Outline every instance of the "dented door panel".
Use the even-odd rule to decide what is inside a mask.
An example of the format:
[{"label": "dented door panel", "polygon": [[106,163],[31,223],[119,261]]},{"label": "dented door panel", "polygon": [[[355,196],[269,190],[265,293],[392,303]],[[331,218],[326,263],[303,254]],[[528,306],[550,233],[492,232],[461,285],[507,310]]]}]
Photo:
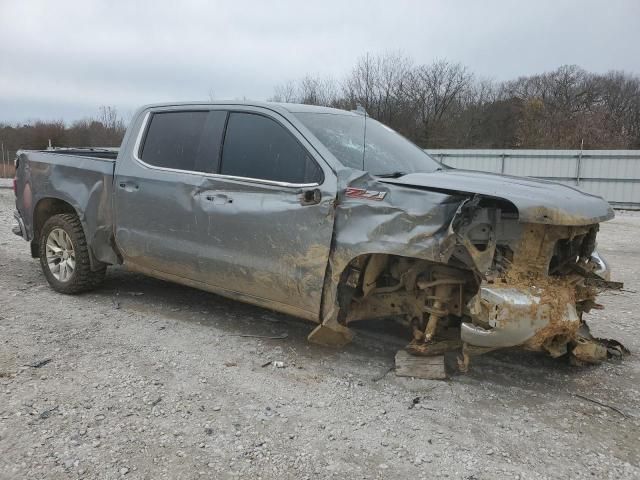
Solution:
[{"label": "dented door panel", "polygon": [[126,264],[157,270],[188,278],[196,271],[198,253],[200,248],[197,213],[198,209],[198,186],[201,180],[195,175],[151,169],[132,162],[125,168],[118,168],[115,181],[115,208],[118,214],[115,230],[115,238]]},{"label": "dented door panel", "polygon": [[309,312],[315,319],[321,303],[323,282],[327,264],[333,229],[333,207],[335,188],[330,181],[317,187],[321,193],[320,203],[305,205],[303,195],[311,187],[289,187],[225,178],[206,178],[201,186],[203,199],[198,203],[199,231],[201,247],[198,256],[198,277],[203,283],[293,306]]}]

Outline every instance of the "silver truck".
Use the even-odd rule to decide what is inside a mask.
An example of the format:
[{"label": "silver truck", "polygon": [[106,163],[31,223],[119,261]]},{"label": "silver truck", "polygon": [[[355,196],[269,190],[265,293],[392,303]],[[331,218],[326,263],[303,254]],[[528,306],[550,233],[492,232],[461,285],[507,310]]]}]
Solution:
[{"label": "silver truck", "polygon": [[451,169],[437,162],[407,139],[361,112],[303,105],[250,102],[156,104],[140,108],[131,122],[120,149],[56,149],[48,151],[20,151],[17,158],[15,232],[30,243],[32,257],[38,257],[44,274],[54,291],[72,294],[98,287],[108,266],[122,264],[128,269],[300,317],[317,323],[308,340],[321,344],[342,345],[352,340],[351,322],[386,317],[406,324],[411,354],[432,355],[458,349],[465,367],[470,355],[500,348],[515,347],[547,352],[555,358],[566,354],[575,362],[598,362],[622,347],[611,341],[600,341],[590,336],[583,316],[599,306],[594,298],[600,289],[622,287],[609,279],[607,264],[595,250],[599,223],[613,218],[614,212],[604,199],[554,182]]}]

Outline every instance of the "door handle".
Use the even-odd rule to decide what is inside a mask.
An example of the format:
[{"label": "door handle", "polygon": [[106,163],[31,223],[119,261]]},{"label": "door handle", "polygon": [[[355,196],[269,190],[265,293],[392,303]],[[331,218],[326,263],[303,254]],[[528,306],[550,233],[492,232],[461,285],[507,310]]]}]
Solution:
[{"label": "door handle", "polygon": [[303,190],[300,194],[300,202],[302,206],[310,205],[314,205],[320,203],[322,196],[321,191],[317,188],[309,190]]},{"label": "door handle", "polygon": [[138,185],[132,182],[119,182],[119,188],[120,188],[128,192],[138,191],[139,187]]},{"label": "door handle", "polygon": [[211,202],[214,205],[222,205],[230,203],[233,203],[233,199],[225,194],[213,193],[206,193],[203,197],[207,202]]}]

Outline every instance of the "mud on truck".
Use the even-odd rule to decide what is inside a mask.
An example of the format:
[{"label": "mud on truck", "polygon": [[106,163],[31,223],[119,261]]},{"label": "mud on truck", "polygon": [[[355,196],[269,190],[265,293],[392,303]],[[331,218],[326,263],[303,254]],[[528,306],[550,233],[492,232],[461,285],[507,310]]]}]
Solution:
[{"label": "mud on truck", "polygon": [[122,265],[129,270],[198,288],[316,322],[308,340],[325,345],[344,345],[352,339],[351,323],[384,317],[407,325],[409,353],[429,356],[458,350],[462,370],[472,355],[498,349],[516,347],[570,358],[575,363],[596,363],[625,350],[618,342],[592,338],[585,320],[601,290],[622,288],[620,283],[611,281],[607,264],[596,250],[599,223],[613,218],[614,212],[605,200],[559,183],[453,169],[440,164],[399,134],[363,113],[305,105],[246,102],[154,104],[138,110],[119,149],[57,149],[45,151],[20,151],[17,158],[15,232],[29,242],[52,289],[73,295],[99,286],[108,265]]}]

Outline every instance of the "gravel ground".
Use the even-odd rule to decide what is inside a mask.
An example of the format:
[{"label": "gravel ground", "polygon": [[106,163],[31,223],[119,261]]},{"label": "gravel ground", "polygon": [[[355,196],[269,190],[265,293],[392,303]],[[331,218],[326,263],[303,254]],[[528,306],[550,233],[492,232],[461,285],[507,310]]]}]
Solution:
[{"label": "gravel ground", "polygon": [[[498,352],[474,359],[470,372],[443,382],[398,378],[389,370],[403,338],[379,325],[359,330],[355,343],[339,351],[310,345],[305,338],[312,324],[210,294],[111,268],[104,286],[94,293],[71,297],[59,295],[48,288],[37,262],[29,256],[27,243],[10,233],[13,192],[0,189],[0,478],[148,478],[250,478],[254,479],[349,478],[631,478],[640,478],[640,376],[638,320],[636,293],[624,292],[600,297],[606,309],[589,317],[595,335],[621,339],[633,353],[622,362],[579,369],[534,353]],[[640,215],[622,212],[616,220],[602,226],[600,249],[628,290],[640,289]],[[284,335],[286,339],[261,339],[242,335]],[[268,361],[283,362],[284,368],[266,365]]]}]

